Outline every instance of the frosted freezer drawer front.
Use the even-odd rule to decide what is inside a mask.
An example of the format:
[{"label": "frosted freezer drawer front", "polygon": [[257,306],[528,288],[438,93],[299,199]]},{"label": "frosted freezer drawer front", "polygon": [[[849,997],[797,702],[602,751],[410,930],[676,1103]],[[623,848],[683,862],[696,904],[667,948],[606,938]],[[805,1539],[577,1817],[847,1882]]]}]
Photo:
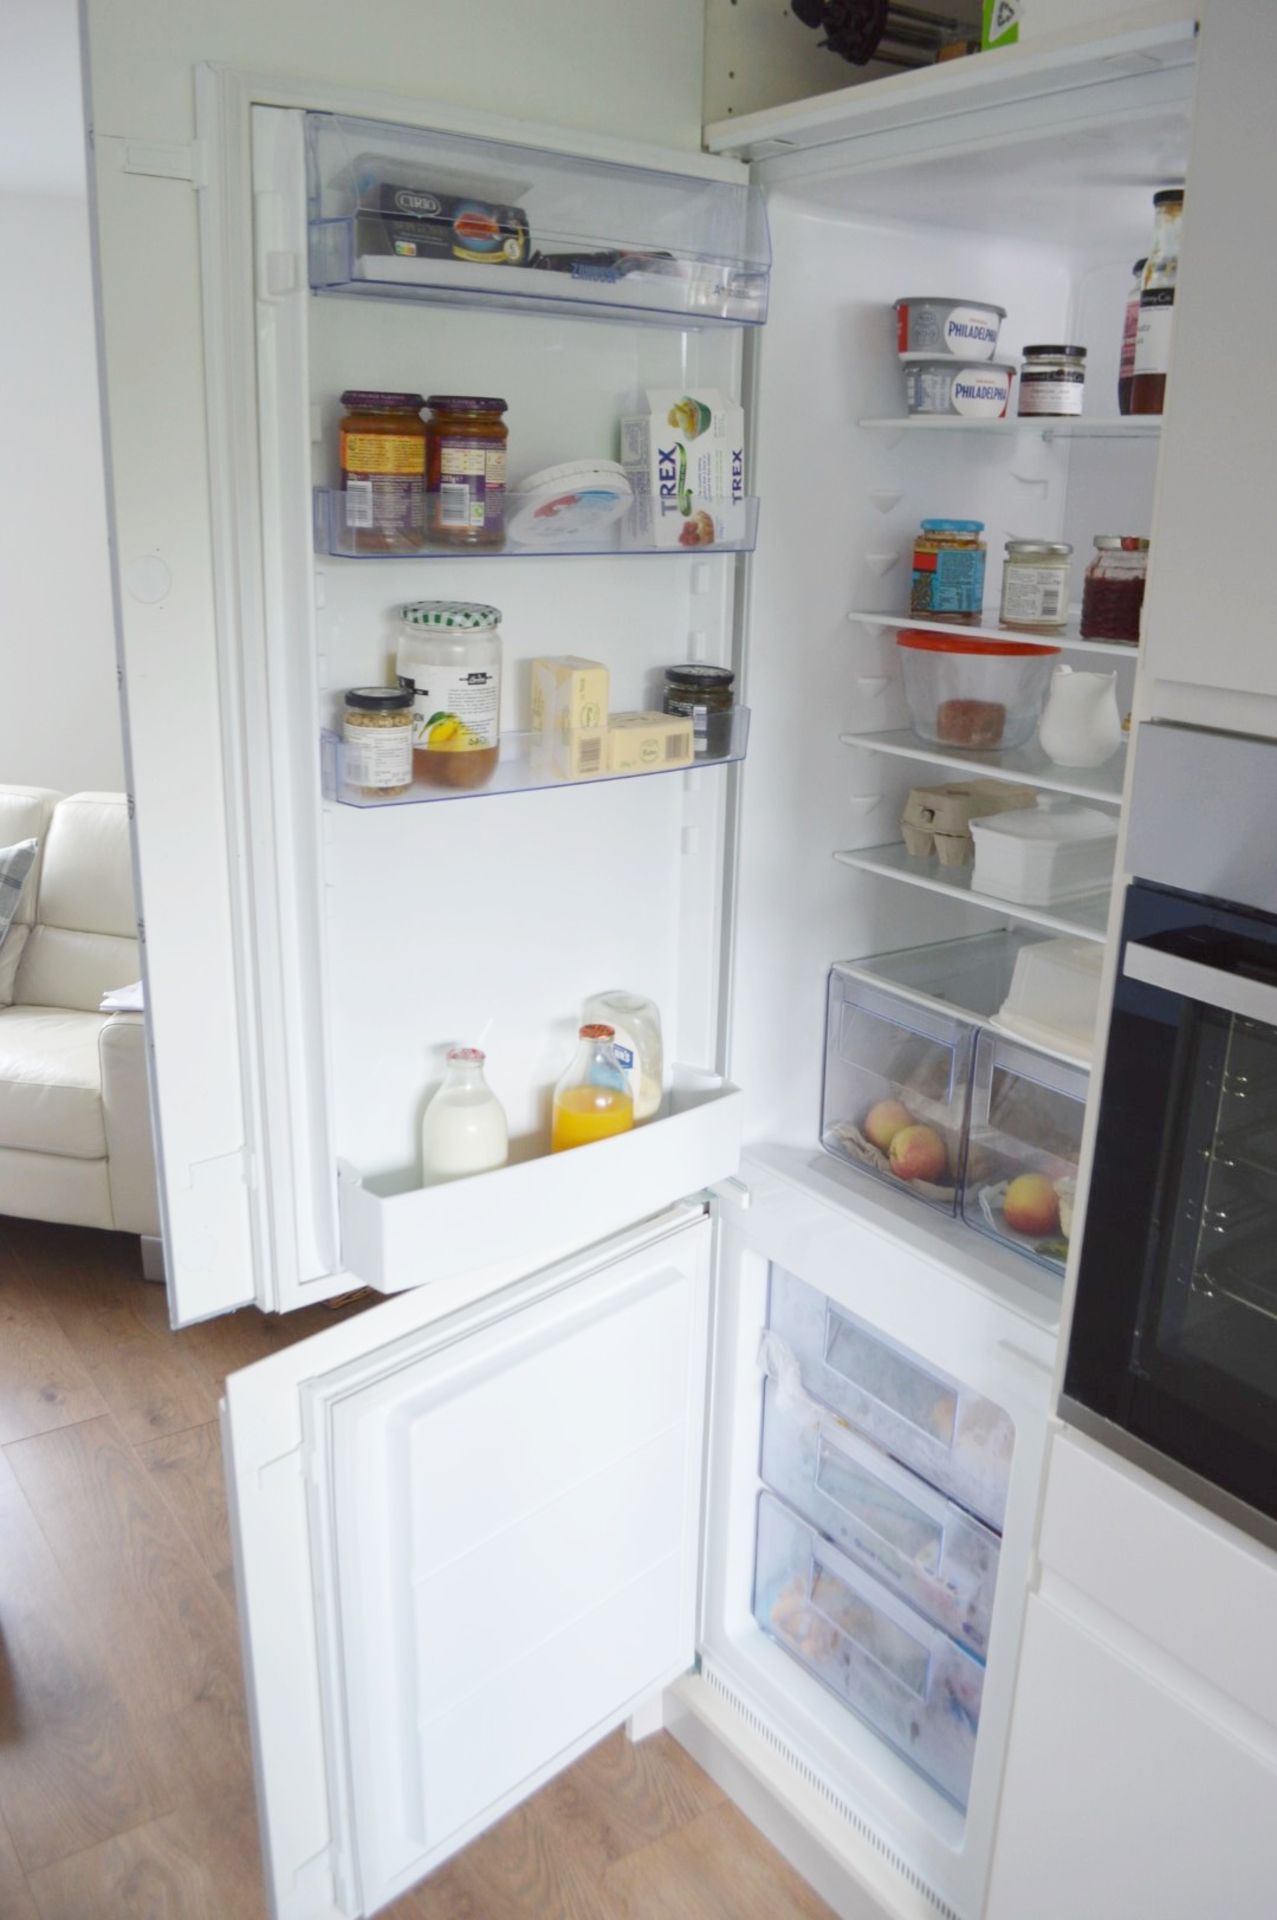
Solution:
[{"label": "frosted freezer drawer front", "polygon": [[855,1561],[978,1657],[986,1656],[1001,1542],[996,1534],[808,1399],[797,1400],[770,1378],[765,1387],[761,1478]]},{"label": "frosted freezer drawer front", "polygon": [[465,1286],[415,1290],[328,1330],[228,1380],[231,1476],[259,1778],[275,1909],[290,1920],[378,1911],[693,1663],[711,1223],[703,1216],[667,1215],[662,1224],[450,1311],[430,1310],[431,1297],[468,1298]]},{"label": "frosted freezer drawer front", "polygon": [[837,1307],[825,1295],[774,1265],[770,1283],[768,1325],[790,1348],[798,1363],[803,1388],[935,1487],[954,1498],[999,1532],[1002,1528],[1014,1442],[1014,1425],[1006,1412]]},{"label": "frosted freezer drawer front", "polygon": [[984,1670],[980,1663],[894,1597],[817,1532],[765,1492],[759,1496],[754,1611],[758,1624],[960,1806],[966,1805],[982,1697]]},{"label": "frosted freezer drawer front", "polygon": [[540,1156],[462,1180],[425,1188],[413,1184],[407,1191],[397,1179],[360,1181],[343,1173],[340,1189],[342,1256],[348,1270],[366,1284],[386,1293],[508,1261],[537,1263],[600,1240],[736,1172],[740,1156],[742,1094],[733,1086],[677,1068],[666,1114],[621,1135],[574,1150]]}]

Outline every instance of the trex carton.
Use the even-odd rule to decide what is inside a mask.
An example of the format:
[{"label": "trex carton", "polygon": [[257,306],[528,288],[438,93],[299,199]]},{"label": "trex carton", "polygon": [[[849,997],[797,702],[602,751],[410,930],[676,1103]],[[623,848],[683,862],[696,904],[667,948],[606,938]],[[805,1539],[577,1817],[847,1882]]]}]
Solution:
[{"label": "trex carton", "polygon": [[647,547],[692,549],[739,542],[745,537],[744,410],[715,389],[647,389],[641,409],[624,415],[621,422],[621,463],[635,491],[636,503],[629,520],[631,543]]}]

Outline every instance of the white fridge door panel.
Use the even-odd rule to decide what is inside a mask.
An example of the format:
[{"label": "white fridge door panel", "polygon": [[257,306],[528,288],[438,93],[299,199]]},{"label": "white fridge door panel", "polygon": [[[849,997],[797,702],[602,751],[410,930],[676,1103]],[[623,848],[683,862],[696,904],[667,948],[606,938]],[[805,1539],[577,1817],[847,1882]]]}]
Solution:
[{"label": "white fridge door panel", "polygon": [[708,1305],[709,1219],[687,1209],[483,1299],[464,1281],[404,1295],[228,1379],[225,1420],[243,1626],[255,1726],[259,1793],[272,1911],[288,1920],[370,1913],[413,1884],[693,1662]]}]

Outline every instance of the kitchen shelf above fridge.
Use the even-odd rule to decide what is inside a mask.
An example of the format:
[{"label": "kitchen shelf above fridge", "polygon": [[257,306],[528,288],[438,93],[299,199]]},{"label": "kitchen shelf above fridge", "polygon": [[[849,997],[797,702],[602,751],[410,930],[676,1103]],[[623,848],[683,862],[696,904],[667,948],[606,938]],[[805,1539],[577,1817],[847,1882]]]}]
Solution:
[{"label": "kitchen shelf above fridge", "polygon": [[558,733],[516,732],[502,734],[496,767],[483,785],[440,785],[418,776],[406,791],[381,794],[347,783],[342,738],[328,729],[321,734],[322,785],[325,799],[362,810],[477,799],[505,794],[651,778],[676,773],[691,774],[744,761],[748,742],[750,709],[738,706],[725,713],[708,716],[716,730],[710,741],[713,751],[664,763],[658,756],[652,763],[610,770],[607,728]]},{"label": "kitchen shelf above fridge", "polygon": [[1058,632],[1028,632],[1011,629],[999,624],[996,609],[987,609],[978,624],[966,624],[925,615],[866,610],[851,610],[846,617],[850,624],[886,631],[913,630],[951,635],[967,640],[1014,641],[1032,641],[1063,648],[1084,655],[1109,656],[1134,662],[1138,656],[1138,644],[1086,639],[1080,634],[1080,608],[1071,613],[1066,628]]},{"label": "kitchen shelf above fridge", "polygon": [[501,547],[419,543],[383,548],[371,544],[373,536],[364,525],[350,525],[349,496],[340,489],[315,489],[314,498],[315,551],[332,557],[377,561],[479,561],[507,558],[553,558],[662,555],[675,557],[754,552],[757,536],[759,501],[755,496],[726,500],[698,498],[694,517],[678,524],[692,532],[666,539],[656,520],[651,496],[638,496],[620,517],[599,524],[597,519],[573,537],[567,515],[574,507],[565,490],[562,506],[547,499],[545,486],[531,494],[507,493],[504,506],[506,541]]},{"label": "kitchen shelf above fridge", "polygon": [[1100,767],[1083,769],[1056,766],[1036,744],[1004,751],[972,749],[953,750],[922,740],[911,728],[840,733],[840,741],[845,745],[1022,784],[1027,783],[1044,790],[1114,805],[1121,804],[1125,769],[1125,749],[1120,749]]},{"label": "kitchen shelf above fridge", "polygon": [[1048,908],[1014,902],[997,895],[974,891],[972,867],[944,867],[935,855],[922,857],[910,855],[902,842],[868,848],[837,851],[834,857],[839,863],[931,891],[1025,924],[1043,927],[1055,933],[1101,942],[1105,939],[1109,906],[1109,889],[1099,890]]},{"label": "kitchen shelf above fridge", "polygon": [[537,148],[331,114],[306,115],[311,288],[319,292],[478,306],[496,305],[683,328],[763,323],[767,312],[771,251],[762,190],[747,183],[555,153]]},{"label": "kitchen shelf above fridge", "polygon": [[549,1153],[544,1142],[532,1143],[535,1155],[471,1177],[422,1188],[416,1171],[363,1177],[347,1166],[340,1169],[339,1203],[343,1265],[358,1282],[388,1293],[451,1274],[515,1261],[526,1268],[546,1263],[575,1247],[592,1244],[736,1174],[740,1159],[743,1097],[739,1090],[707,1072],[675,1066],[663,1114],[628,1132],[565,1152]]}]

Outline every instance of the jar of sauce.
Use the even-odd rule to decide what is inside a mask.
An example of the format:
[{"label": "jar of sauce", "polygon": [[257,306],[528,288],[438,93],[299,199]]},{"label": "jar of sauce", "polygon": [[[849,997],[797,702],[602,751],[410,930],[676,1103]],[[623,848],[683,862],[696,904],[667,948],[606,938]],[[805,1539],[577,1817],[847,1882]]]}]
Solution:
[{"label": "jar of sauce", "polygon": [[1011,538],[1006,543],[1000,607],[1001,625],[1023,632],[1058,631],[1067,625],[1067,596],[1069,563],[1073,549],[1069,543]]},{"label": "jar of sauce", "polygon": [[340,398],[347,411],[340,423],[340,470],[345,533],[349,548],[358,553],[419,552],[425,544],[427,427],[419,415],[424,402],[421,394],[349,389]]},{"label": "jar of sauce", "polygon": [[431,395],[424,403],[431,413],[425,428],[427,452],[426,465],[430,541],[440,546],[499,548],[505,543],[504,515],[508,427],[502,417],[507,407],[505,399],[454,395]]},{"label": "jar of sauce", "polygon": [[910,611],[914,615],[929,615],[949,622],[978,623],[982,614],[985,567],[987,548],[983,537],[984,523],[972,520],[924,519],[914,545]]},{"label": "jar of sauce", "polygon": [[1140,636],[1140,619],[1145,590],[1149,540],[1131,536],[1101,535],[1094,537],[1096,554],[1088,566],[1084,583],[1080,629],[1081,638],[1138,643]]},{"label": "jar of sauce", "polygon": [[694,663],[666,668],[663,701],[664,713],[691,717],[693,726],[694,751],[697,758],[722,758],[730,752],[733,722],[735,672],[730,669]]},{"label": "jar of sauce", "polygon": [[1042,344],[1025,347],[1021,369],[1018,410],[1021,417],[1072,417],[1082,415],[1086,368],[1086,347],[1064,344]]}]

